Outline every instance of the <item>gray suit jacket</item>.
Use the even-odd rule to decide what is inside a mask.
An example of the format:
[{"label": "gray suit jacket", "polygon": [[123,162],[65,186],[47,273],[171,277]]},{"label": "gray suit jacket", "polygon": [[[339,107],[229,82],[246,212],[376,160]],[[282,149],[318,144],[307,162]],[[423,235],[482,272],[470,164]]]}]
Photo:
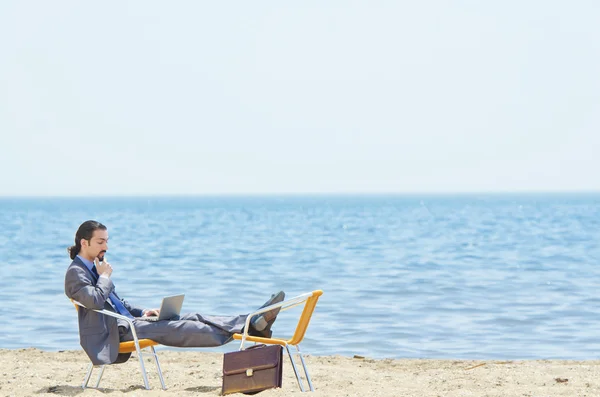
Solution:
[{"label": "gray suit jacket", "polygon": [[[80,259],[76,257],[67,269],[65,280],[65,292],[68,297],[83,304],[87,309],[79,307],[78,313],[80,344],[91,360],[94,365],[109,364],[116,361],[119,348],[119,334],[118,325],[127,326],[127,323],[88,309],[115,311],[108,301],[110,292],[114,292],[114,283],[108,278],[104,277],[96,278]],[[143,309],[130,305],[127,301],[120,299],[134,317],[140,317]]]}]

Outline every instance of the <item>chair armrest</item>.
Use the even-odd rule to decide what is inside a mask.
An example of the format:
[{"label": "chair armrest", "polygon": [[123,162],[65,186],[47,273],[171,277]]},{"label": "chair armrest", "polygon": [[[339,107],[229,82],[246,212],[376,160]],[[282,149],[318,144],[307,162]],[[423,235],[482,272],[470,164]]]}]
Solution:
[{"label": "chair armrest", "polygon": [[74,304],[83,308],[94,311],[98,313],[126,321],[130,326],[135,343],[138,344],[138,339],[136,331],[133,322],[130,318],[117,313],[112,312],[105,309],[100,310],[94,309],[89,309],[79,302],[75,300],[72,300],[73,304]]}]

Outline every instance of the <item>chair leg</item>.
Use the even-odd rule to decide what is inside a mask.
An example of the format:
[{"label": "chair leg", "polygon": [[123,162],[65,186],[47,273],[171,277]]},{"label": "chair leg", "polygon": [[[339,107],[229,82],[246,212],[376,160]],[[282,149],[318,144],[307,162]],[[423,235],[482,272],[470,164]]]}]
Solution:
[{"label": "chair leg", "polygon": [[304,371],[310,390],[310,391],[314,391],[314,388],[312,384],[310,376],[308,372],[306,364],[302,355],[299,348],[299,345],[296,345],[296,348],[301,361],[303,366]]},{"label": "chair leg", "polygon": [[298,371],[291,352],[288,344],[285,345],[287,351],[290,358],[291,363],[298,382],[301,392],[305,392],[303,384],[300,375]]},{"label": "chair leg", "polygon": [[138,354],[140,366],[142,374],[145,387],[146,391],[150,389],[146,371],[145,368],[142,355],[138,350]]},{"label": "chair leg", "polygon": [[[163,391],[166,390],[166,386],[164,380],[158,357],[153,346],[151,346],[152,354],[154,355],[157,368]],[[149,384],[142,356],[141,351],[138,355],[145,388],[149,391]],[[82,387],[83,389],[87,388],[90,379],[93,371],[94,365],[90,363],[88,370],[83,382]],[[96,383],[95,388],[98,388],[102,378],[105,369],[105,365],[101,365],[100,370]]]},{"label": "chair leg", "polygon": [[105,369],[105,365],[102,365],[100,369],[100,373],[99,373],[95,387],[96,388],[98,388],[103,375],[103,373]]},{"label": "chair leg", "polygon": [[154,348],[154,346],[150,346],[152,353],[154,356],[157,368],[157,370],[162,387],[163,390],[166,390],[166,387],[163,376],[158,357]]},{"label": "chair leg", "polygon": [[86,388],[90,379],[93,369],[94,366],[93,363],[90,363],[88,367],[88,370],[83,382],[82,387],[84,389]]}]

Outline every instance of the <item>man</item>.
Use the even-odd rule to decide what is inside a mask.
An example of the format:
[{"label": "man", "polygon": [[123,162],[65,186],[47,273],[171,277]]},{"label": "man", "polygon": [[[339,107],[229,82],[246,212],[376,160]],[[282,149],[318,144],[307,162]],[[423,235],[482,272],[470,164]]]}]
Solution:
[{"label": "man", "polygon": [[[119,342],[133,340],[129,324],[125,321],[93,311],[104,309],[132,318],[138,338],[148,338],[164,345],[182,347],[210,347],[222,345],[231,341],[233,333],[242,333],[247,315],[229,316],[205,316],[198,313],[183,314],[176,320],[151,322],[136,318],[159,315],[159,309],[144,309],[137,307],[122,299],[117,295],[111,278],[113,267],[103,259],[108,247],[108,232],[106,227],[98,222],[89,220],[80,225],[75,237],[75,245],[68,249],[72,262],[67,270],[65,278],[65,292],[68,297],[84,305],[78,309],[79,328],[81,345],[95,365],[114,363],[117,359],[119,346]],[[280,309],[276,309],[251,319],[249,334],[270,337],[270,329]],[[273,295],[262,307],[281,302],[285,294],[281,291]]]}]

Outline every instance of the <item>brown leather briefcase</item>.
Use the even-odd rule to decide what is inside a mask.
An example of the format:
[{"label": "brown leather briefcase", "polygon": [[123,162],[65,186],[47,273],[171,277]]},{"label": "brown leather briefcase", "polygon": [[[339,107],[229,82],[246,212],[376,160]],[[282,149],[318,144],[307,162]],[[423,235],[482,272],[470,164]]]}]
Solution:
[{"label": "brown leather briefcase", "polygon": [[233,352],[225,353],[223,361],[223,372],[222,395],[237,393],[254,394],[260,391],[271,388],[279,388],[282,384],[282,347],[278,345],[267,346],[263,344],[250,347],[245,350]]}]

